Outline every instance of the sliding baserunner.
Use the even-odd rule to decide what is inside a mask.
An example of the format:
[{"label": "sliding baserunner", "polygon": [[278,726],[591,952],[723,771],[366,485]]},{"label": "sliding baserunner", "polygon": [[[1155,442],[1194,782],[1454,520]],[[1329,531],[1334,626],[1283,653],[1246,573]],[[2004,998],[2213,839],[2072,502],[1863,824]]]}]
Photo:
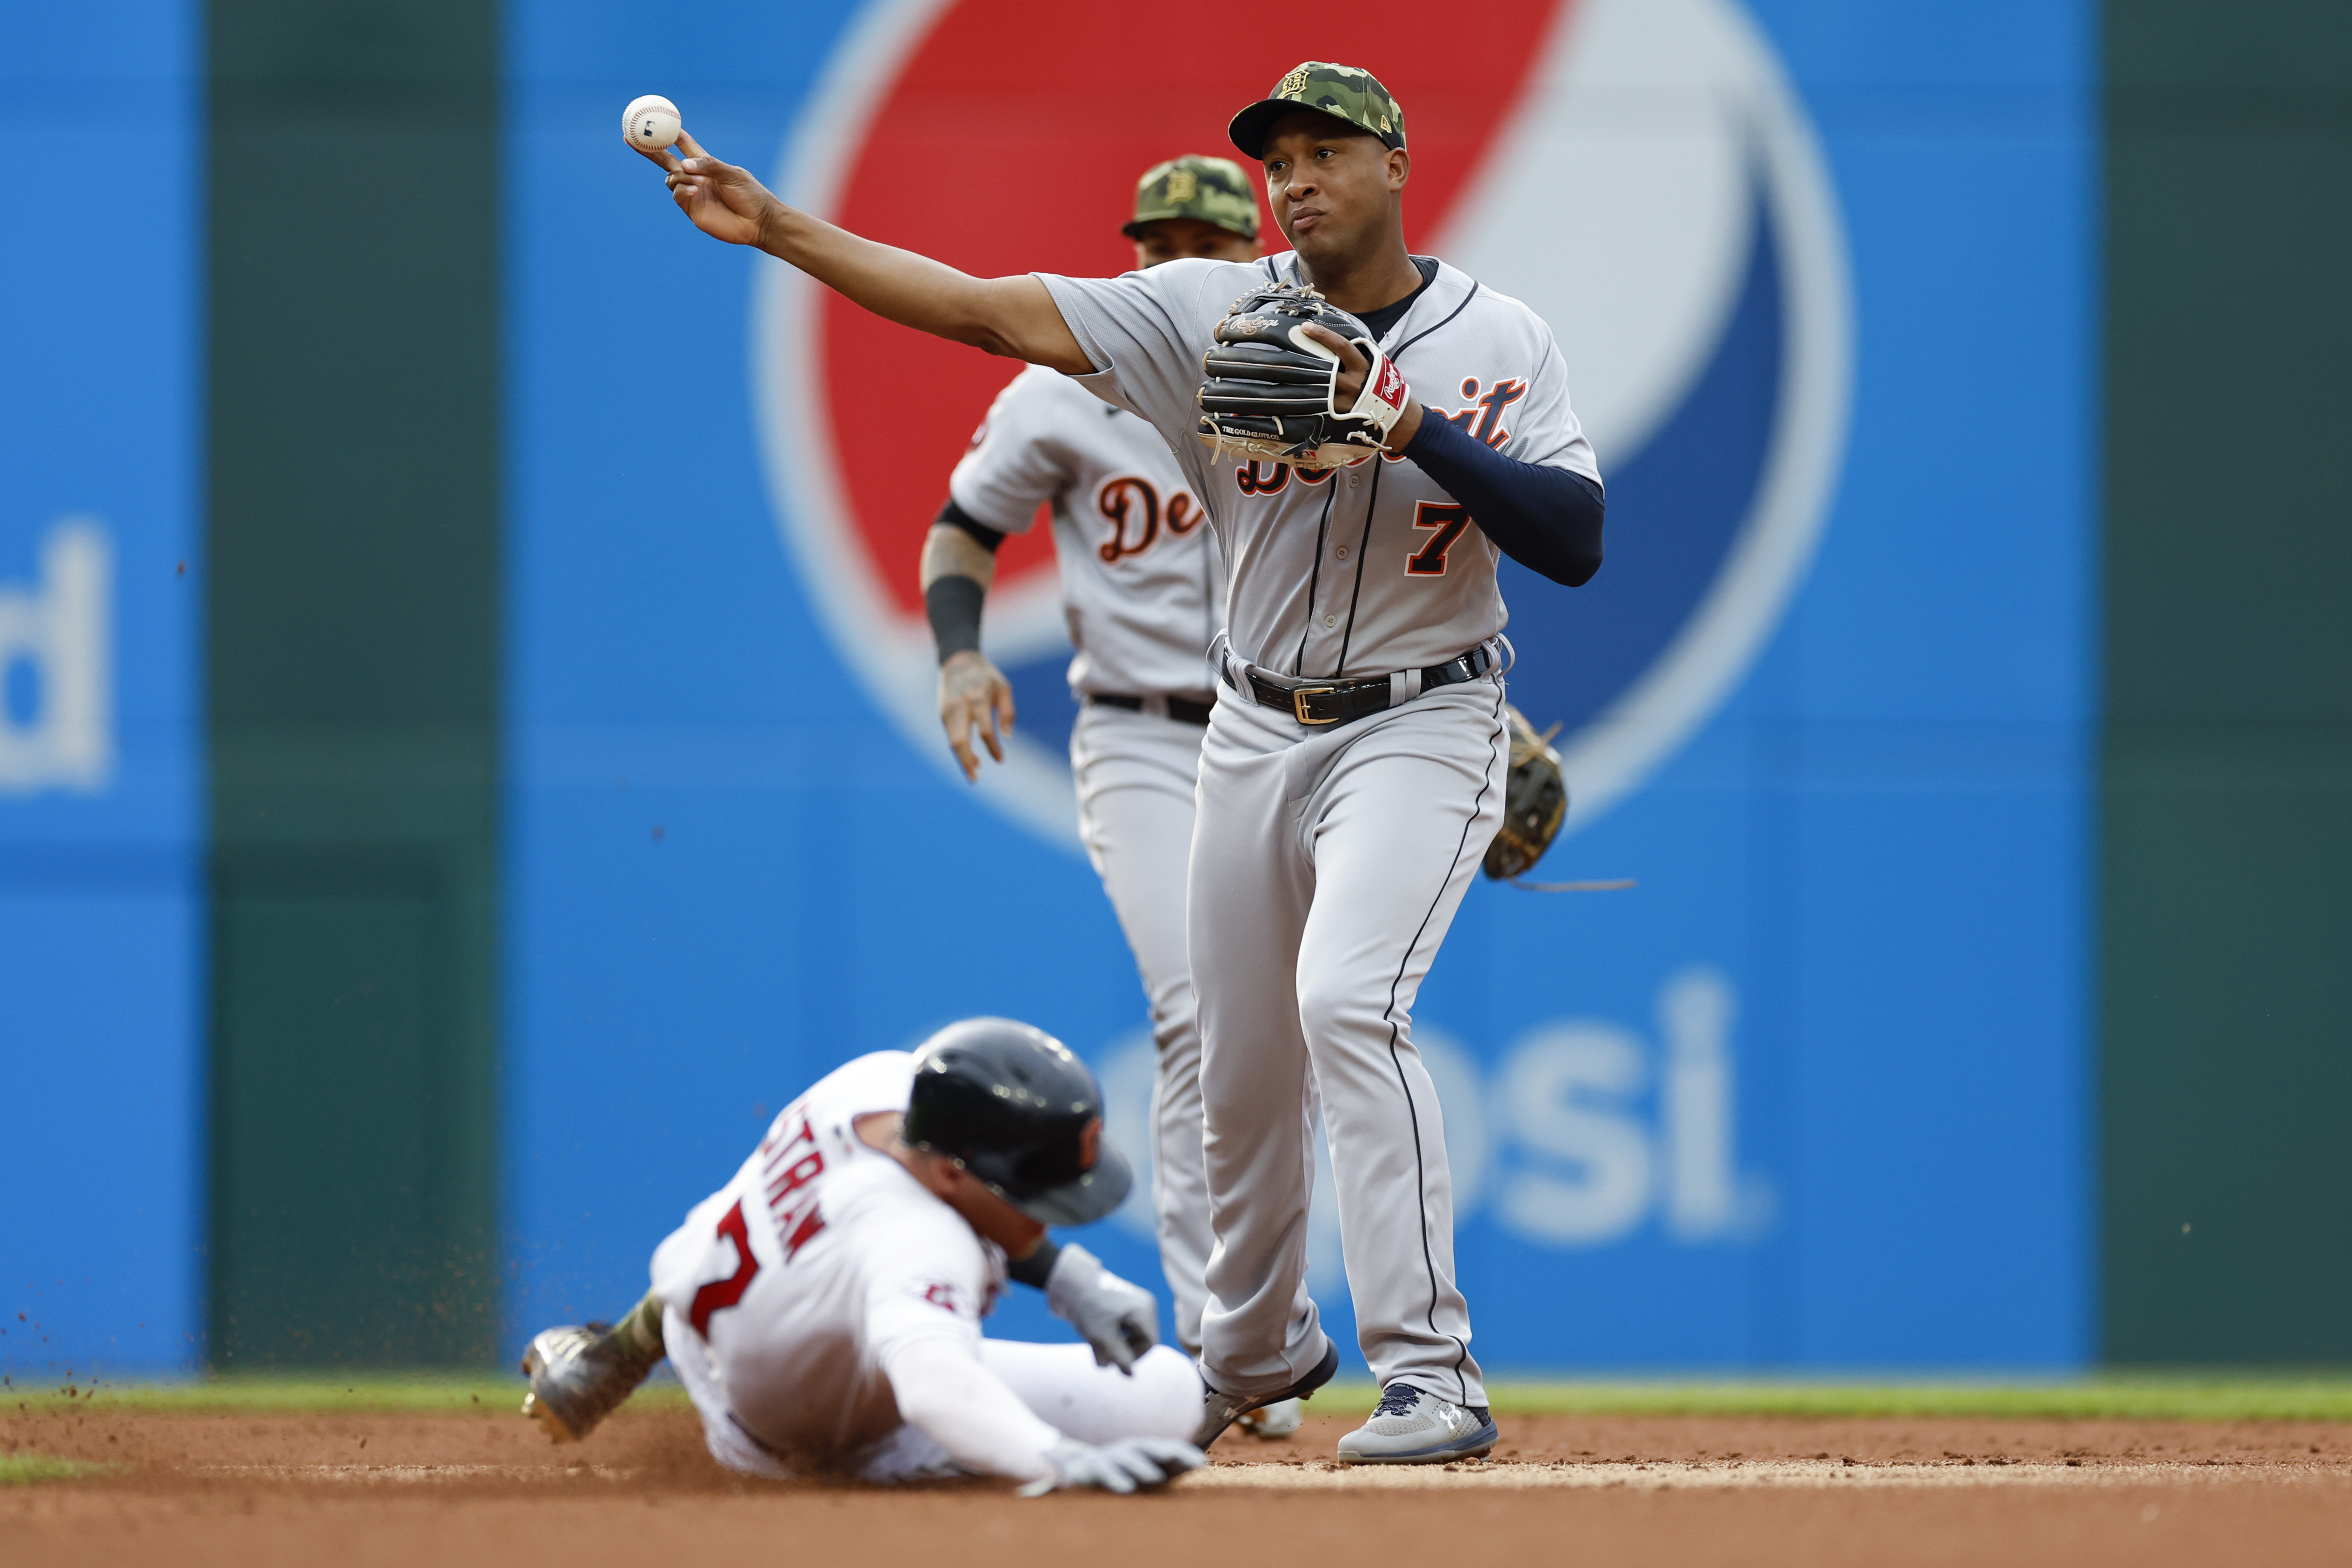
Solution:
[{"label": "sliding baserunner", "polygon": [[[1090,1073],[1060,1043],[1025,1025],[985,1017],[949,1026],[916,1050],[862,1056],[824,1077],[783,1110],[731,1181],[694,1208],[652,1258],[652,1290],[614,1326],[551,1328],[535,1337],[523,1364],[531,1385],[523,1408],[560,1442],[583,1439],[667,1355],[698,1408],[711,1455],[735,1471],[773,1478],[829,1470],[882,1482],[963,1473],[1013,1478],[1034,1492],[1089,1486],[1123,1493],[1156,1485],[1202,1459],[1185,1438],[1197,1416],[1201,1382],[1187,1357],[1154,1343],[1155,1304],[1148,1293],[1108,1274],[1084,1248],[1048,1242],[1046,1226],[1084,1224],[1113,1210],[1129,1190],[1130,1168],[1102,1134],[1100,1093]],[[983,1339],[980,1324],[1009,1277],[1037,1285],[1090,1343],[1044,1345]]]}]

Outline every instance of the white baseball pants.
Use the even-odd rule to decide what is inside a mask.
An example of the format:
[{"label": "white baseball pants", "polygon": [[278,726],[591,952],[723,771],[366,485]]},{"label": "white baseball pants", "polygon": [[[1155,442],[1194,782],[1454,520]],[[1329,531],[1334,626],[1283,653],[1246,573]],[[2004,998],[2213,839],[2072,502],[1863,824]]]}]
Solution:
[{"label": "white baseball pants", "polygon": [[1317,730],[1223,688],[1202,751],[1189,889],[1188,940],[1201,1016],[1205,1170],[1215,1242],[1207,1270],[1202,1369],[1213,1386],[1234,1395],[1270,1393],[1312,1369],[1327,1342],[1306,1288],[1307,1219],[1314,1168],[1309,1096],[1318,1089],[1333,1170],[1345,1264],[1363,1352],[1381,1384],[1402,1381],[1457,1404],[1486,1403],[1454,1267],[1452,1191],[1438,1099],[1411,1037],[1412,1002],[1500,819],[1508,758],[1502,682],[1495,676],[1437,689],[1353,724]]},{"label": "white baseball pants", "polygon": [[1205,1293],[1204,1274],[1212,1239],[1202,1155],[1198,1016],[1186,954],[1184,909],[1202,728],[1150,713],[1089,705],[1081,709],[1070,741],[1081,835],[1139,966],[1158,1051],[1152,1110],[1153,1201],[1163,1270],[1171,1291],[1176,1337],[1189,1351],[1198,1352]]},{"label": "white baseball pants", "polygon": [[[1033,1413],[1073,1440],[1095,1445],[1130,1436],[1188,1437],[1199,1423],[1202,1394],[1198,1373],[1189,1359],[1167,1346],[1156,1347],[1137,1361],[1132,1376],[1096,1364],[1090,1348],[1082,1344],[1046,1344],[983,1339],[981,1360]],[[731,1417],[721,1376],[711,1363],[706,1344],[675,1310],[665,1312],[665,1334],[674,1350],[670,1361],[702,1420],[707,1448],[721,1466],[740,1474],[782,1480],[797,1473],[751,1438]],[[938,1442],[913,1425],[903,1425],[887,1436],[841,1458],[863,1480],[889,1482],[962,1473]]]}]

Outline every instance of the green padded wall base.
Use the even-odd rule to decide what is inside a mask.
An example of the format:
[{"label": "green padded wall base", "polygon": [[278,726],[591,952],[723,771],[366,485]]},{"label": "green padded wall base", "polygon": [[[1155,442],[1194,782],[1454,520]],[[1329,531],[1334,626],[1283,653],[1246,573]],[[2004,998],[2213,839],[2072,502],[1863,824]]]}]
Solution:
[{"label": "green padded wall base", "polygon": [[2352,1362],[2352,7],[2331,0],[2121,0],[2107,6],[2107,727],[2102,810],[2105,1355],[2124,1363]]},{"label": "green padded wall base", "polygon": [[499,530],[497,8],[488,0],[215,0],[210,9],[208,651],[213,872],[210,1354],[216,1366],[486,1365],[497,1337],[495,1141]]}]

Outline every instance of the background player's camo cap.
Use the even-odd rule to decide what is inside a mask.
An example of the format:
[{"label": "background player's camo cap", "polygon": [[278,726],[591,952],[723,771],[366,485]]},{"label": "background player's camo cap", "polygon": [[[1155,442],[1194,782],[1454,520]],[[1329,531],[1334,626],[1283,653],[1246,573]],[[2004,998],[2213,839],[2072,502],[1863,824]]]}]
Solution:
[{"label": "background player's camo cap", "polygon": [[1145,224],[1173,218],[1192,218],[1213,225],[1247,239],[1255,239],[1260,226],[1253,179],[1235,163],[1217,157],[1188,155],[1153,166],[1139,180],[1134,218],[1120,231],[1132,239]]},{"label": "background player's camo cap", "polygon": [[1320,110],[1379,137],[1391,150],[1406,146],[1402,110],[1380,80],[1359,68],[1313,60],[1299,65],[1281,79],[1268,97],[1244,109],[1232,120],[1228,132],[1234,145],[1253,159],[1261,157],[1265,135],[1276,120],[1301,108]]}]

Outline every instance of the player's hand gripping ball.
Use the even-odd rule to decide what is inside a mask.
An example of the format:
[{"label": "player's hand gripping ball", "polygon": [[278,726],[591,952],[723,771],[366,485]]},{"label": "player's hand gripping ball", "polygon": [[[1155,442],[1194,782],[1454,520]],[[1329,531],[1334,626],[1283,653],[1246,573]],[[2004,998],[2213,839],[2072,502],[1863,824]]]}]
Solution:
[{"label": "player's hand gripping ball", "polygon": [[[1237,300],[1219,325],[1202,363],[1206,379],[1196,397],[1202,413],[1197,435],[1210,447],[1317,469],[1360,464],[1378,452],[1408,400],[1404,379],[1356,317],[1332,305],[1310,287],[1284,285],[1256,289]],[[1337,406],[1341,363],[1337,352],[1305,331],[1310,325],[1324,327],[1360,351],[1370,363],[1363,388],[1348,409]]]},{"label": "player's hand gripping ball", "polygon": [[1515,879],[1532,868],[1558,837],[1570,799],[1558,754],[1515,706],[1506,704],[1510,742],[1510,759],[1503,820],[1483,859],[1486,876],[1501,881]]},{"label": "player's hand gripping ball", "polygon": [[669,148],[677,141],[681,127],[681,117],[677,106],[664,96],[648,94],[632,100],[624,112],[624,138],[639,150],[651,151]]}]

